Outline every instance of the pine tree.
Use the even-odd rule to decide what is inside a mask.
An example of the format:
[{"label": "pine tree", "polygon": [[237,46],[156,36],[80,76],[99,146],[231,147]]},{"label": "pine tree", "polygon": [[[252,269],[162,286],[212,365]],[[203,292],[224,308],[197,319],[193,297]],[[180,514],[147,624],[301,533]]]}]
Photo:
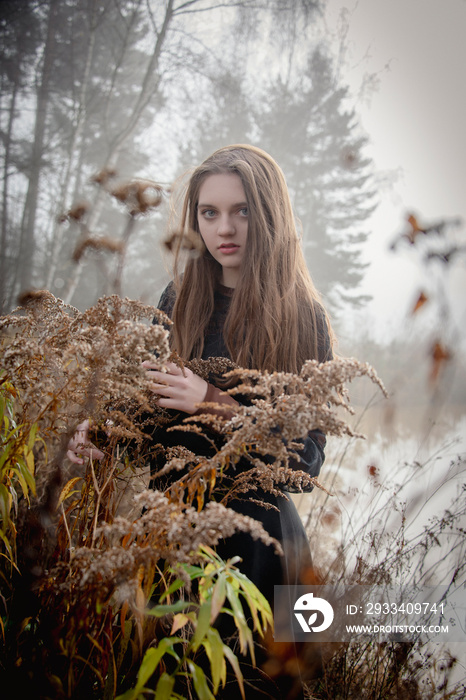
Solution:
[{"label": "pine tree", "polygon": [[302,229],[304,254],[316,285],[336,313],[347,301],[358,306],[366,299],[358,290],[367,264],[361,260],[361,247],[368,235],[366,222],[375,207],[374,192],[371,186],[371,161],[363,155],[365,139],[359,132],[355,114],[347,105],[347,89],[336,84],[331,59],[318,47],[311,52],[304,72],[290,81],[277,80],[264,91],[265,96],[256,112],[256,120],[260,135],[258,141],[278,161],[285,173],[292,197],[294,208]]},{"label": "pine tree", "polygon": [[234,143],[252,143],[268,151],[284,170],[302,237],[304,253],[315,284],[335,314],[349,303],[358,306],[368,299],[358,290],[367,264],[362,259],[361,248],[368,236],[367,221],[375,206],[375,197],[371,184],[372,163],[364,156],[365,138],[360,134],[356,115],[348,106],[348,89],[338,85],[333,72],[332,61],[321,48],[312,50],[303,70],[293,69],[284,80],[280,77],[249,80],[238,59],[234,67],[211,76],[212,91],[190,132],[190,138],[182,156],[181,168],[198,163],[219,147]]}]

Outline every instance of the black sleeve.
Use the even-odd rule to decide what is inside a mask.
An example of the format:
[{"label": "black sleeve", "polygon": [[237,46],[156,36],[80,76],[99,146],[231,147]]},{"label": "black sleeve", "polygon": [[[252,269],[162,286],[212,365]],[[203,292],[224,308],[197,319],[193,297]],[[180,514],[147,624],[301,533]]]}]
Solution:
[{"label": "black sleeve", "polygon": [[156,307],[161,310],[165,313],[171,318],[176,298],[175,286],[173,281],[171,281],[164,290]]},{"label": "black sleeve", "polygon": [[[311,430],[305,438],[300,441],[303,443],[303,448],[296,452],[300,460],[290,460],[290,466],[294,469],[306,472],[310,477],[318,477],[322,466],[325,460],[325,455],[324,450],[326,442],[325,434],[318,430]],[[290,492],[295,492],[292,486],[286,485],[283,490]],[[313,489],[312,485],[303,489],[304,492],[311,492]]]},{"label": "black sleeve", "polygon": [[[171,319],[176,298],[175,286],[172,280],[164,290],[161,296],[157,305],[157,308],[163,312]],[[157,324],[160,323],[160,319],[155,316],[153,320],[153,324]],[[170,324],[164,324],[165,328]]]}]

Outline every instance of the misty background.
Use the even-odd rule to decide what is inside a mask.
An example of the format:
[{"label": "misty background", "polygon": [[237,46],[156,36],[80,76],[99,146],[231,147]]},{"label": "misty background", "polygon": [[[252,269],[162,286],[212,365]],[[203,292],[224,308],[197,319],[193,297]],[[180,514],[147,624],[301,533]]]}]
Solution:
[{"label": "misty background", "polygon": [[[458,192],[462,185],[456,168],[434,167],[427,154],[438,152],[428,124],[435,123],[439,141],[455,131],[441,119],[464,93],[464,82],[456,78],[454,56],[443,80],[452,95],[436,95],[429,66],[457,43],[443,31],[450,26],[458,32],[465,15],[463,0],[392,3],[339,0],[250,0],[219,2],[212,0],[18,0],[1,2],[0,129],[2,139],[0,297],[3,315],[16,307],[19,293],[45,287],[66,302],[84,310],[104,294],[117,292],[155,305],[169,277],[169,254],[162,244],[168,229],[172,183],[219,147],[231,143],[252,143],[267,150],[284,170],[301,230],[304,252],[311,274],[331,315],[339,341],[338,352],[373,364],[392,395],[388,402],[363,382],[352,388],[354,404],[364,410],[365,426],[373,436],[393,429],[397,437],[414,431],[420,440],[441,440],[451,432],[463,436],[466,377],[464,362],[464,225],[458,221],[463,198],[441,199],[442,210],[432,210],[433,191]],[[136,178],[144,178],[164,188],[163,202],[155,209],[135,218],[128,232],[128,211],[111,189]],[[430,236],[419,235],[414,246],[403,235],[411,232],[407,217],[414,209],[422,230],[440,221],[444,227]],[[402,189],[415,165],[432,176],[417,190]],[[426,66],[425,84],[409,71],[410,57]],[[416,135],[426,133],[422,155]],[[421,292],[427,301],[413,312]],[[124,247],[123,276],[117,280]],[[464,143],[456,142],[459,156]]]},{"label": "misty background", "polygon": [[[170,276],[170,253],[163,244],[169,230],[170,196],[174,183],[218,147],[233,143],[252,143],[268,151],[284,170],[301,231],[307,265],[332,319],[338,340],[336,352],[372,364],[390,392],[388,400],[367,380],[356,380],[349,389],[355,412],[350,424],[367,440],[329,439],[321,480],[333,495],[319,491],[294,497],[307,527],[316,561],[322,567],[335,556],[378,563],[383,549],[396,549],[399,536],[410,550],[435,523],[440,523],[428,569],[420,557],[423,580],[454,584],[464,603],[464,530],[464,504],[464,456],[466,448],[465,286],[465,138],[466,1],[462,0],[12,0],[0,1],[0,89],[1,191],[0,296],[1,314],[8,314],[27,290],[44,288],[83,311],[103,295],[117,293],[155,305]],[[138,178],[155,205],[143,213],[129,214],[126,183]],[[455,518],[448,533],[442,517],[450,508]],[[463,646],[457,651],[461,675],[466,669]]]}]

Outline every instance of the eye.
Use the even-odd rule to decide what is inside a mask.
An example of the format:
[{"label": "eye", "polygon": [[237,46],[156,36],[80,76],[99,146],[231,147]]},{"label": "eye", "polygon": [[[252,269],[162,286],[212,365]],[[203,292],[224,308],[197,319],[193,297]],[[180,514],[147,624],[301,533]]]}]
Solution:
[{"label": "eye", "polygon": [[248,208],[246,207],[244,207],[240,209],[238,213],[243,217],[248,217]]},{"label": "eye", "polygon": [[201,215],[207,219],[211,219],[215,217],[216,213],[215,210],[211,209],[205,209],[201,211]]}]

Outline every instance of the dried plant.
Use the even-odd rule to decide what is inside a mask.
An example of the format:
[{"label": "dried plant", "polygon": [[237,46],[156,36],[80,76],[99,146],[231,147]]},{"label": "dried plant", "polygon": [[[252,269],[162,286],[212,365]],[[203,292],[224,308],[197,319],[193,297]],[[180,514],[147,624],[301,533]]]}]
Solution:
[{"label": "dried plant", "polygon": [[[4,452],[7,439],[15,444],[1,477],[11,506],[2,520],[4,650],[3,675],[13,674],[22,688],[34,679],[37,697],[111,697],[140,687],[139,664],[153,663],[153,684],[177,683],[176,678],[188,678],[200,696],[211,681],[216,689],[224,680],[227,659],[241,686],[241,672],[234,654],[217,636],[211,625],[220,611],[215,580],[229,580],[228,603],[237,610],[237,596],[244,594],[255,621],[252,628],[236,616],[241,652],[253,655],[252,630],[261,635],[271,622],[269,605],[233,565],[206,557],[206,549],[237,531],[247,532],[271,546],[281,548],[257,522],[228,509],[228,500],[252,484],[282,495],[281,487],[296,488],[318,483],[296,468],[296,451],[310,424],[337,435],[349,430],[330,408],[349,408],[343,389],[344,383],[363,373],[378,381],[370,368],[354,361],[335,360],[326,366],[308,362],[299,375],[245,372],[223,358],[187,363],[203,377],[225,379],[232,395],[242,394],[246,399],[230,419],[207,413],[184,420],[184,430],[201,432],[217,446],[210,460],[180,447],[166,448],[164,472],[179,471],[165,492],[148,490],[148,464],[162,446],[151,443],[154,428],[180,426],[181,415],[157,407],[141,362],[156,359],[162,369],[169,360],[181,363],[168,349],[168,319],[158,309],[115,296],[105,297],[83,313],[43,290],[23,294],[20,307],[0,321],[2,356],[2,388],[8,415],[2,434]],[[90,461],[86,470],[66,461],[68,441],[84,418],[91,421],[92,439],[106,455],[100,463]],[[171,608],[167,607],[163,617],[147,613],[147,606],[190,604],[175,614],[186,615],[168,623]],[[192,596],[192,579],[209,578],[210,593],[200,604]],[[209,657],[209,682],[195,664],[201,645]],[[166,669],[167,638],[178,659],[175,673]],[[177,648],[169,627],[180,625],[186,633]],[[211,608],[208,625],[199,627],[207,597]],[[21,682],[16,672],[19,657],[28,670]]]},{"label": "dried plant", "polygon": [[156,208],[163,202],[163,188],[158,184],[148,180],[136,180],[130,182],[124,183],[111,189],[110,192],[112,196],[125,205],[131,217],[139,215],[143,215]]},{"label": "dried plant", "polygon": [[163,243],[166,250],[171,253],[179,249],[193,255],[201,253],[203,249],[203,243],[198,233],[193,231],[188,231],[187,233],[175,231],[171,231],[169,235],[165,239]]},{"label": "dried plant", "polygon": [[[299,492],[311,486],[323,487],[317,479],[296,468],[299,458],[297,452],[303,445],[298,441],[308,434],[310,426],[329,435],[354,435],[349,425],[336,415],[335,407],[351,412],[344,385],[360,375],[368,376],[385,393],[383,385],[371,367],[354,359],[337,359],[323,364],[313,361],[306,362],[299,374],[258,372],[254,370],[233,369],[223,374],[224,378],[236,385],[225,391],[231,395],[247,397],[247,402],[239,404],[232,417],[207,412],[185,420],[185,430],[203,434],[207,438],[212,432],[224,436],[222,444],[213,457],[206,459],[195,458],[195,469],[188,470],[189,479],[184,474],[170,486],[171,496],[183,500],[202,502],[207,492],[206,483],[223,495],[224,501],[259,487],[284,498],[283,489]],[[192,453],[167,459],[163,472],[185,470],[194,462]],[[210,372],[204,373],[200,360],[189,364],[192,369],[207,378]],[[233,363],[223,361],[223,371]],[[235,467],[241,460],[241,468],[236,472]],[[218,484],[219,474],[222,478]]]},{"label": "dried plant", "polygon": [[[152,307],[115,296],[105,297],[83,314],[43,290],[23,294],[20,308],[0,321],[2,352],[1,398],[2,402],[1,542],[3,677],[13,677],[19,689],[34,686],[37,697],[135,698],[148,693],[196,693],[200,698],[221,689],[229,663],[241,688],[242,678],[237,658],[212,626],[224,603],[234,609],[242,595],[253,615],[252,628],[236,617],[241,649],[253,654],[252,631],[262,635],[267,648],[271,610],[231,562],[220,562],[211,549],[221,539],[240,529],[278,548],[258,523],[228,510],[229,500],[257,487],[287,498],[283,491],[299,491],[315,485],[325,501],[322,510],[315,506],[312,527],[315,541],[339,518],[339,490],[326,479],[323,484],[298,469],[297,452],[310,427],[350,441],[359,434],[343,417],[352,411],[345,385],[363,375],[385,390],[371,367],[352,359],[338,359],[321,365],[308,361],[299,374],[246,372],[223,358],[186,363],[207,380],[222,380],[226,392],[242,401],[230,414],[204,412],[183,421],[178,413],[160,409],[153,400],[141,362],[156,357],[161,367],[175,358],[168,347],[168,319]],[[388,500],[376,463],[367,469],[374,492],[364,523],[349,530],[332,563],[307,572],[309,583],[341,581],[374,585],[408,576],[417,584],[431,580],[434,565],[442,564],[452,587],[464,578],[464,494],[460,492],[447,511],[434,517],[420,534],[410,534],[411,510],[403,505],[403,488],[418,477],[418,464]],[[324,651],[323,676],[308,686],[309,697],[460,698],[462,688],[447,685],[456,659],[448,654],[443,669],[420,643],[354,643]],[[100,463],[89,462],[86,471],[66,461],[66,447],[78,424],[87,417],[92,420],[92,439],[106,455]],[[293,666],[296,677],[305,676],[312,662],[310,644],[297,649],[273,646],[266,670],[275,678]],[[156,427],[200,433],[211,442],[212,457],[197,455],[180,446],[154,446],[151,436]],[[164,491],[147,490],[149,462],[164,449],[164,466],[157,476],[168,476],[170,484]],[[451,343],[440,337],[432,350],[434,381],[441,381],[442,367],[452,359]],[[414,313],[427,306],[432,296],[425,291]],[[85,219],[86,211],[75,211],[75,221]],[[399,528],[392,530],[391,518],[399,517]],[[207,666],[199,661],[203,649],[208,657]],[[101,176],[105,188],[114,176]],[[413,235],[413,244],[430,237]],[[443,696],[437,679],[444,674]],[[120,197],[135,197],[130,190]]]},{"label": "dried plant", "polygon": [[[321,491],[314,500],[313,509],[308,514],[307,525],[316,560],[315,582],[349,587],[356,584],[372,587],[388,586],[407,587],[412,590],[422,586],[444,586],[446,600],[464,587],[466,579],[466,547],[465,530],[466,508],[464,478],[466,465],[463,453],[448,459],[446,453],[453,448],[446,440],[435,449],[431,448],[426,456],[397,465],[390,461],[385,465],[384,448],[397,437],[392,428],[380,425],[379,429],[388,431],[389,439],[379,438],[375,443],[374,455],[361,465],[361,453],[351,449],[351,440],[341,445],[339,453],[328,455],[326,467],[333,500]],[[453,646],[428,643],[420,634],[406,643],[394,635],[387,641],[374,636],[370,637],[354,636],[350,642],[329,645],[323,649],[323,672],[320,678],[307,685],[307,697],[317,700],[340,698],[396,698],[422,700],[459,700],[465,696],[464,666]],[[410,253],[417,254],[427,282],[408,311],[412,322],[420,323],[428,308],[433,316],[431,336],[424,345],[419,340],[415,346],[420,357],[425,353],[429,359],[429,369],[424,378],[426,393],[431,400],[425,411],[439,410],[435,400],[439,392],[445,392],[446,367],[452,368],[459,355],[454,351],[465,332],[455,327],[445,276],[464,250],[464,246],[451,240],[450,234],[460,226],[460,220],[440,221],[430,225],[421,224],[418,217],[409,215],[406,230],[397,236],[392,249],[408,244]],[[342,470],[354,461],[364,468],[353,473]],[[432,264],[440,264],[438,279],[433,273]],[[357,420],[371,407],[367,405]],[[429,284],[434,276],[436,285]]]},{"label": "dried plant", "polygon": [[164,201],[165,191],[161,185],[151,180],[139,179],[116,182],[117,172],[112,169],[105,169],[91,177],[91,182],[97,185],[100,193],[104,196],[113,197],[119,204],[123,205],[126,220],[123,225],[121,236],[109,236],[96,230],[94,211],[97,207],[92,207],[88,202],[78,202],[67,211],[59,217],[59,223],[70,223],[78,232],[73,252],[71,258],[76,265],[82,263],[87,250],[96,253],[108,253],[115,257],[114,273],[110,274],[104,263],[103,257],[99,261],[104,280],[108,284],[111,291],[120,296],[122,295],[122,279],[129,242],[136,228],[137,221],[159,209]]}]

